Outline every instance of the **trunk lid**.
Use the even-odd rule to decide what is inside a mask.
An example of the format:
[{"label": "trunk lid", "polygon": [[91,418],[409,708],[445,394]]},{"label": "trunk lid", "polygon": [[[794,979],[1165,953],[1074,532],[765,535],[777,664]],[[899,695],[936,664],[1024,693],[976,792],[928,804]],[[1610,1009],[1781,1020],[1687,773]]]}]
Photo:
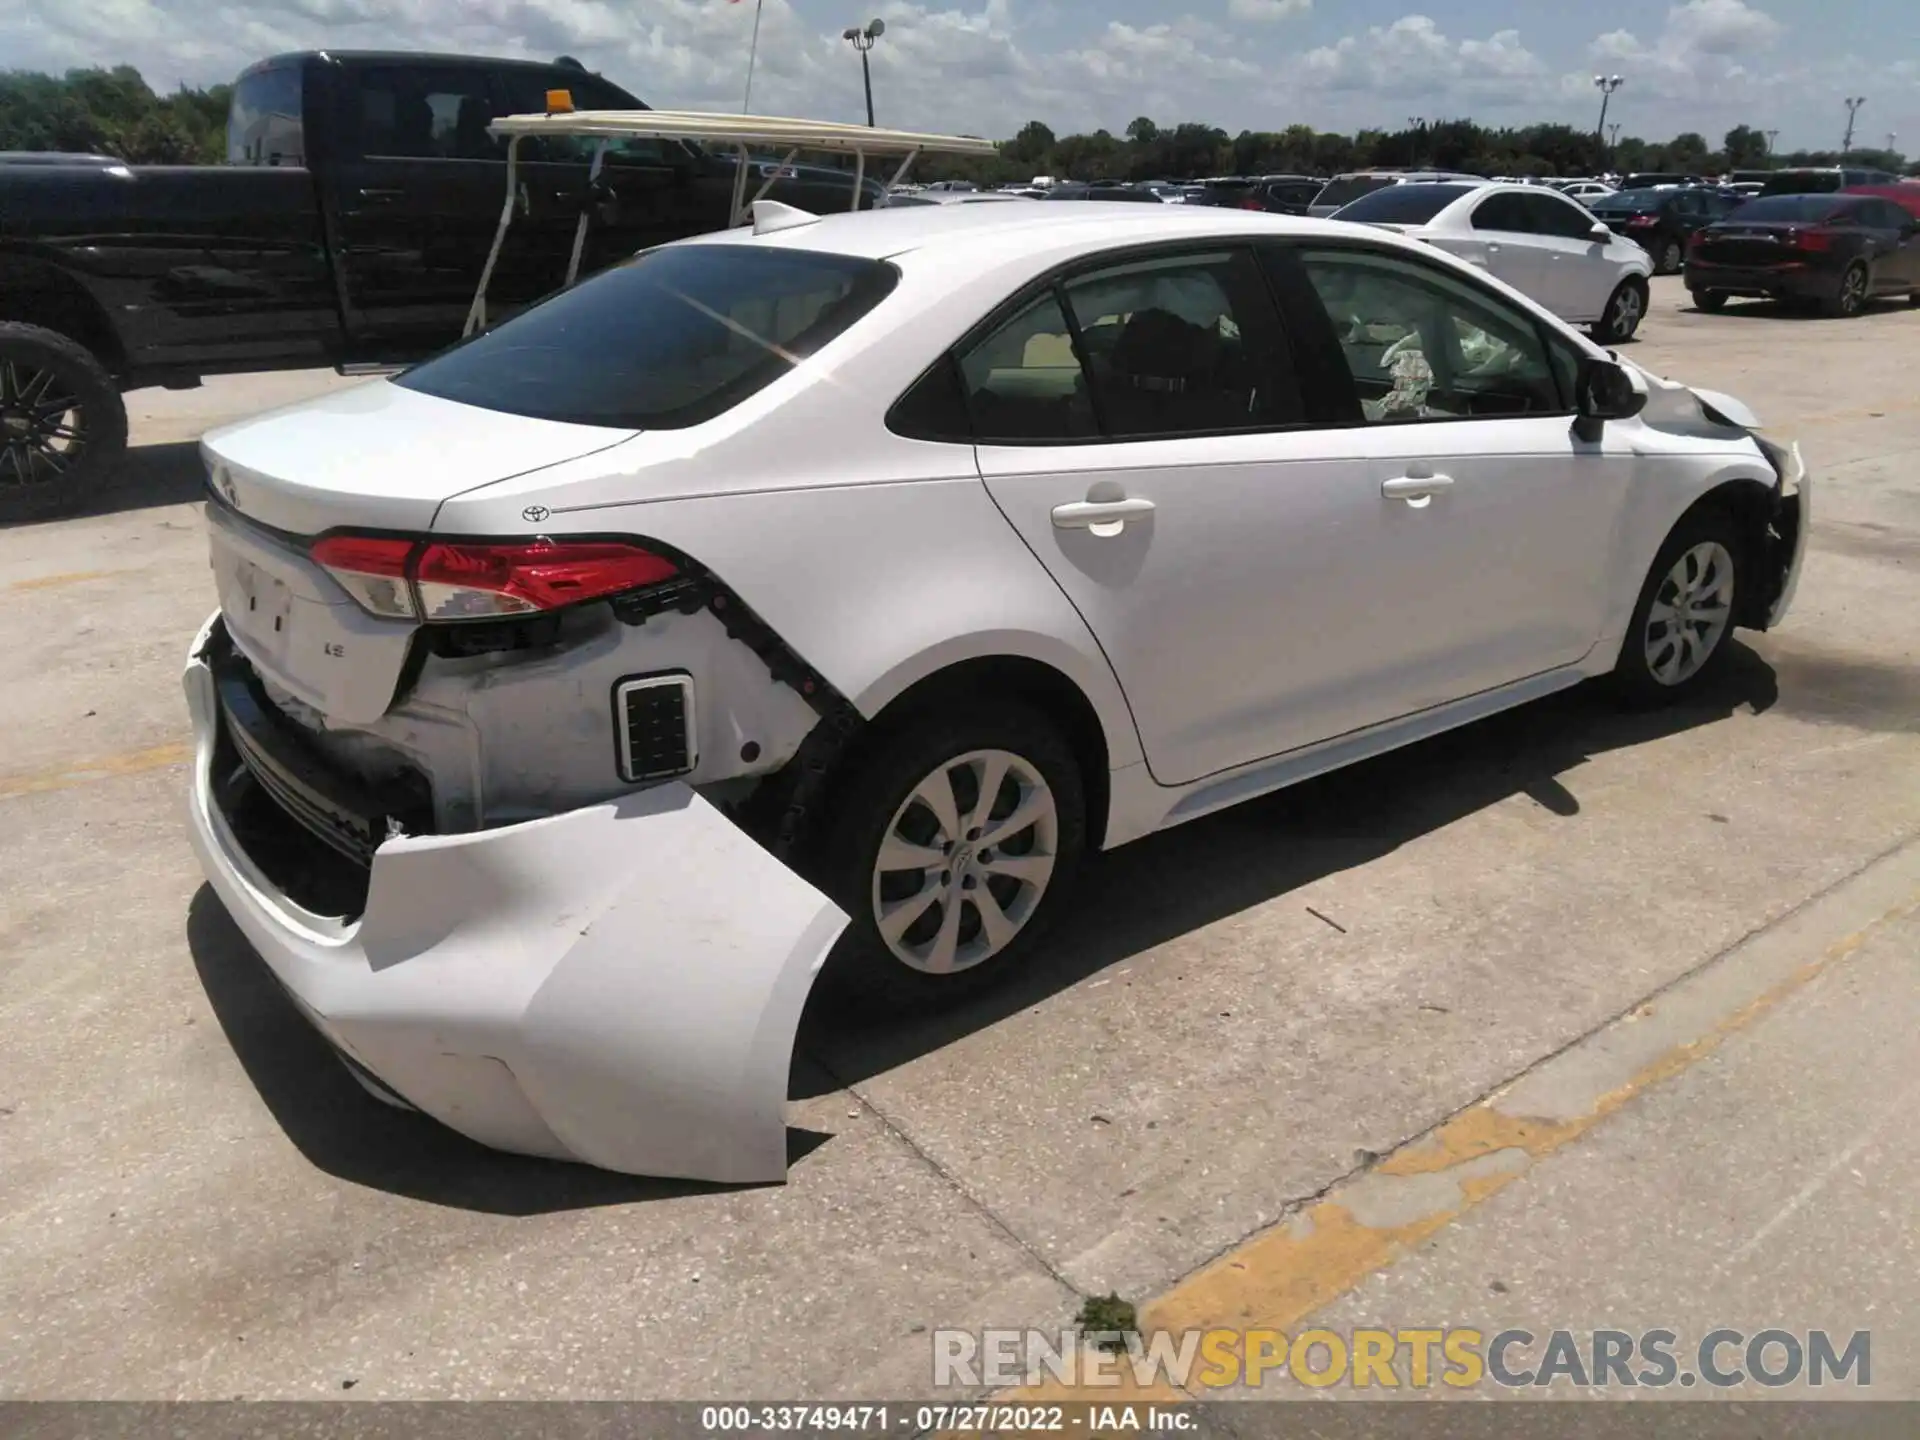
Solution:
[{"label": "trunk lid", "polygon": [[425,532],[443,501],[463,492],[610,448],[634,436],[635,431],[531,418],[462,404],[376,380],[212,431],[203,439],[202,450],[217,497],[257,525],[298,537],[338,528]]}]

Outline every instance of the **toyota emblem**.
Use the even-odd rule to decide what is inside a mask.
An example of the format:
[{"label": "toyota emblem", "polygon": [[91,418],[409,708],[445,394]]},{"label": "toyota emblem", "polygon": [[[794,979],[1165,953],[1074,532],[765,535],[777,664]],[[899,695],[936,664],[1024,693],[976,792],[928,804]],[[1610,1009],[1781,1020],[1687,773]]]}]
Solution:
[{"label": "toyota emblem", "polygon": [[547,507],[539,505],[531,505],[522,510],[523,519],[532,523],[540,523],[550,518],[551,512]]}]

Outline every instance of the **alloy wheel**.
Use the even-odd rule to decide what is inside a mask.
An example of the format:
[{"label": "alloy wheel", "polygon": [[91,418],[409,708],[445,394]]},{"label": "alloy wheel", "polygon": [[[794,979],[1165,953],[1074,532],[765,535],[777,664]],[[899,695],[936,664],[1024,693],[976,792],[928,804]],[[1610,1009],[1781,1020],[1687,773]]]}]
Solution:
[{"label": "alloy wheel", "polygon": [[54,368],[0,360],[0,487],[22,488],[58,482],[82,457],[88,444],[87,414]]},{"label": "alloy wheel", "polygon": [[1684,683],[1703,668],[1722,642],[1732,620],[1736,565],[1729,550],[1718,541],[1703,541],[1683,552],[1661,582],[1648,613],[1643,642],[1648,671],[1659,684],[1671,687]]},{"label": "alloy wheel", "polygon": [[1852,315],[1859,312],[1865,304],[1869,279],[1864,269],[1856,265],[1850,268],[1843,277],[1839,299],[1839,309],[1843,315]]},{"label": "alloy wheel", "polygon": [[1006,750],[984,749],[953,758],[924,777],[893,812],[874,863],[870,896],[876,928],[895,960],[923,974],[944,975],[970,969],[1004,951],[1032,918],[1054,874],[1059,844],[1059,811],[1050,787],[1035,765]]},{"label": "alloy wheel", "polygon": [[1640,289],[1636,285],[1628,284],[1622,286],[1615,296],[1613,320],[1609,332],[1617,339],[1626,339],[1635,334],[1644,314],[1644,303]]}]

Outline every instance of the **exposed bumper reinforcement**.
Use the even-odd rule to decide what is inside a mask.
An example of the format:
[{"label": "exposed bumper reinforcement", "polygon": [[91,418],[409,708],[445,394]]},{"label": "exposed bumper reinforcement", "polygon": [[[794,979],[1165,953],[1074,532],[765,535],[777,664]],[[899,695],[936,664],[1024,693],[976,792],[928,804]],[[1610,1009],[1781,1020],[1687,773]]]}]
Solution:
[{"label": "exposed bumper reinforcement", "polygon": [[470,1138],[498,1149],[583,1162],[628,1173],[739,1183],[782,1180],[786,1170],[785,1104],[792,1045],[806,996],[848,917],[684,784],[666,783],[611,802],[536,821],[472,834],[392,838],[376,848],[365,916],[348,925],[303,911],[272,887],[236,842],[212,796],[219,702],[206,653],[218,616],[197,637],[183,678],[197,742],[189,802],[190,834],[208,880],[243,932],[311,1022],[383,1088]]}]

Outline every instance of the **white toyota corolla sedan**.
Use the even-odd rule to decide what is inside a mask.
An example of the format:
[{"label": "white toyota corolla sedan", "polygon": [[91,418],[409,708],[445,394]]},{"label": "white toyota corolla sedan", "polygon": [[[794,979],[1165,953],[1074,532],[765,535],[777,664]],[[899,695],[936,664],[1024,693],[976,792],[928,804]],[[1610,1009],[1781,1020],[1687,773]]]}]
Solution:
[{"label": "white toyota corolla sedan", "polygon": [[795,1024],[821,967],[856,998],[939,1003],[1030,962],[1088,855],[1602,675],[1639,702],[1683,696],[1726,655],[1734,627],[1768,628],[1787,610],[1806,542],[1809,488],[1797,448],[1776,444],[1738,403],[1621,364],[1512,289],[1435,249],[1374,228],[1199,207],[975,205],[814,217],[763,202],[753,226],[649,250],[406,372],[222,429],[205,440],[217,612],[193,641],[185,681],[197,738],[190,828],[209,881],[266,963],[369,1090],[498,1147],[646,1173],[751,1181],[785,1174],[784,1102]]},{"label": "white toyota corolla sedan", "polygon": [[1595,338],[1608,346],[1632,339],[1646,316],[1653,260],[1640,244],[1618,235],[1581,204],[1545,186],[1464,181],[1402,185],[1374,191],[1340,210],[1335,219],[1385,226],[1454,254],[1514,286],[1563,320],[1590,327]]}]

